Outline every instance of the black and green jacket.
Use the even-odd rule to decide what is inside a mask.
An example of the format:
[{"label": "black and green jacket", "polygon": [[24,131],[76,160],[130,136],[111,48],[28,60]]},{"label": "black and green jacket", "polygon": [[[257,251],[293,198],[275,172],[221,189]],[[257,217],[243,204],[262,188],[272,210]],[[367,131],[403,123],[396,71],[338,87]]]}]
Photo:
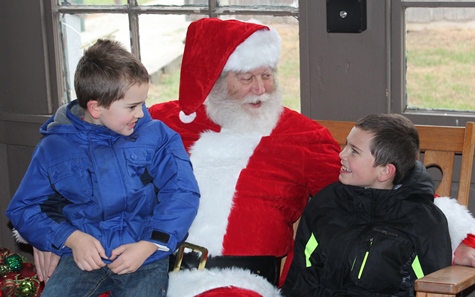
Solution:
[{"label": "black and green jacket", "polygon": [[439,269],[451,265],[451,247],[446,217],[433,203],[434,193],[432,180],[424,167],[418,162],[411,174],[402,184],[391,190],[365,189],[360,187],[343,185],[339,182],[329,185],[311,199],[301,219],[296,237],[294,258],[282,291],[285,296],[414,296],[413,288],[414,280]]}]

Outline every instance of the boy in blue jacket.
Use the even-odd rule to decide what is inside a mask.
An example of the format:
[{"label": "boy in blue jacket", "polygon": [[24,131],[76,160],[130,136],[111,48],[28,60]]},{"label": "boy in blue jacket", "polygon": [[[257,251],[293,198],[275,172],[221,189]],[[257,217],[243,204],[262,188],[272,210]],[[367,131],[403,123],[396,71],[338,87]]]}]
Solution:
[{"label": "boy in blue jacket", "polygon": [[116,41],[99,40],[85,52],[78,64],[74,80],[77,99],[61,107],[41,128],[42,138],[35,150],[29,167],[6,212],[14,227],[25,240],[39,250],[52,252],[61,256],[60,263],[43,290],[42,296],[92,296],[110,290],[112,296],[166,296],[168,281],[168,257],[184,239],[197,211],[200,195],[189,158],[183,146],[180,136],[158,120],[152,120],[145,106],[149,85],[149,75],[142,63]]},{"label": "boy in blue jacket", "polygon": [[401,115],[394,114],[368,115],[358,121],[348,135],[346,146],[340,154],[341,165],[339,181],[328,186],[311,199],[302,216],[296,236],[294,258],[288,275],[282,289],[285,296],[319,297],[334,296],[414,296],[414,280],[451,264],[451,246],[446,217],[434,203],[434,186],[431,178],[421,163],[417,160],[419,152],[419,138],[417,130],[410,120]]}]

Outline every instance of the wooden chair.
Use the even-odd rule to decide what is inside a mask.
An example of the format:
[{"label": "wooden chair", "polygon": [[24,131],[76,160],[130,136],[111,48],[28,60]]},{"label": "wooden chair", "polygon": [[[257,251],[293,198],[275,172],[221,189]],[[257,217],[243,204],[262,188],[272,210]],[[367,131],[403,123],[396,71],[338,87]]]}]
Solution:
[{"label": "wooden chair", "polygon": [[[426,125],[416,125],[419,133],[421,153],[424,153],[423,160],[424,165],[428,168],[434,167],[439,168],[442,174],[442,179],[435,192],[441,196],[451,196],[452,181],[453,177],[455,155],[461,155],[461,167],[457,195],[457,199],[460,204],[468,206],[471,179],[474,156],[475,144],[475,122],[467,122],[465,127],[434,126]],[[475,285],[475,268],[455,265],[452,265],[419,279],[415,281],[416,297],[444,297],[455,296],[459,293]],[[354,122],[333,121],[323,120],[316,120],[322,125],[328,128],[341,147],[345,147],[347,135],[354,126]]]}]

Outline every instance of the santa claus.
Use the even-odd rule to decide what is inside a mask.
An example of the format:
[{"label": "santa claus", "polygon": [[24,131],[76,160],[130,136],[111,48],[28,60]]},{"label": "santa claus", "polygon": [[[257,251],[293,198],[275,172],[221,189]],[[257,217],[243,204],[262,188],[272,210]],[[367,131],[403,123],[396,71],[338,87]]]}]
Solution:
[{"label": "santa claus", "polygon": [[[331,182],[337,180],[340,163],[338,155],[340,147],[324,127],[296,112],[282,106],[281,95],[275,74],[280,55],[280,37],[276,31],[260,24],[231,20],[207,19],[197,20],[189,26],[181,69],[180,96],[178,101],[155,105],[149,108],[152,117],[162,120],[170,127],[180,133],[186,148],[189,152],[202,197],[198,214],[190,230],[187,241],[207,248],[210,256],[205,270],[188,270],[170,274],[169,296],[280,296],[277,289],[281,259],[292,250],[293,224],[299,217],[310,196]],[[186,254],[183,262],[190,262],[192,256]]]},{"label": "santa claus", "polygon": [[[280,37],[274,29],[251,22],[205,18],[192,23],[188,30],[181,71],[179,100],[155,105],[149,108],[152,117],[163,121],[180,134],[191,159],[202,196],[198,213],[191,227],[187,241],[207,248],[210,256],[204,270],[197,270],[197,254],[189,253],[184,255],[183,262],[189,269],[170,273],[169,297],[201,296],[280,296],[278,289],[279,265],[282,258],[292,252],[293,223],[297,220],[310,196],[337,179],[340,166],[339,147],[324,127],[298,113],[282,106],[281,95],[275,75],[280,53]],[[451,226],[455,236],[454,250],[468,234],[475,232],[473,219],[466,209],[447,197],[436,199],[459,222]],[[286,274],[287,266],[282,271],[281,282]],[[473,248],[468,250],[474,258]]]}]

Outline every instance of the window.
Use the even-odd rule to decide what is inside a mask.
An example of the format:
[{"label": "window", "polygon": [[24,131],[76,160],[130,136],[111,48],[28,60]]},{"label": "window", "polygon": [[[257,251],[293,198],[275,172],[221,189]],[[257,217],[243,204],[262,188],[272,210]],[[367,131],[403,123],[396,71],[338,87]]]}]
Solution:
[{"label": "window", "polygon": [[298,8],[298,0],[138,0],[52,0],[53,20],[59,25],[56,46],[60,54],[61,68],[61,94],[65,102],[75,99],[73,80],[76,65],[84,49],[100,38],[108,38],[120,41],[133,53],[138,56],[147,68],[151,76],[151,84],[147,105],[165,101],[178,99],[179,70],[187,27],[191,21],[204,17],[235,18],[243,20],[257,19],[266,25],[274,27],[281,35],[283,42],[282,56],[278,71],[284,98],[284,105],[296,110],[300,109],[299,69]]},{"label": "window", "polygon": [[403,113],[410,116],[427,117],[446,117],[445,124],[450,125],[463,125],[464,121],[473,117],[475,113],[475,1],[429,1],[399,0],[392,3],[392,18],[393,66],[392,79],[393,85],[392,92],[394,112]]}]

